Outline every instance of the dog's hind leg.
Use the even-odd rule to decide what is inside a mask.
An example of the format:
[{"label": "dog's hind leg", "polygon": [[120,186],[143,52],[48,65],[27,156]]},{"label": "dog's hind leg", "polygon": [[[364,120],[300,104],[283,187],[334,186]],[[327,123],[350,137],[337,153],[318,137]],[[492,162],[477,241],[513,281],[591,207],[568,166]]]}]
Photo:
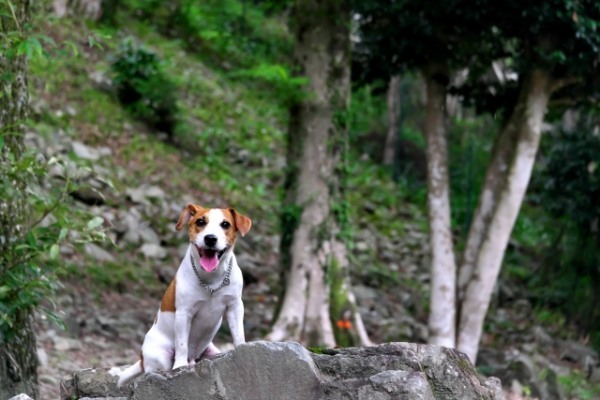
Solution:
[{"label": "dog's hind leg", "polygon": [[220,350],[211,342],[200,356],[199,359],[209,358],[215,356],[215,355],[220,353]]},{"label": "dog's hind leg", "polygon": [[120,373],[120,374],[117,386],[121,387],[138,376],[144,373],[143,358],[137,362]]}]

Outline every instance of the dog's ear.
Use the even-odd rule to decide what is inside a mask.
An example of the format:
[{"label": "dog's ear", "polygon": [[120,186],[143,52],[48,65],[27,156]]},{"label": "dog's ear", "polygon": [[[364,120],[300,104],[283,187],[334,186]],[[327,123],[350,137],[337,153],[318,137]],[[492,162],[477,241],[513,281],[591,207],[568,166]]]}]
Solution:
[{"label": "dog's ear", "polygon": [[250,229],[252,224],[252,220],[248,217],[239,213],[238,213],[232,208],[227,209],[232,213],[237,230],[241,233],[242,237],[246,235]]},{"label": "dog's ear", "polygon": [[183,210],[180,215],[180,217],[176,225],[176,230],[180,230],[189,222],[190,218],[196,214],[201,208],[201,207],[195,205],[190,203]]}]

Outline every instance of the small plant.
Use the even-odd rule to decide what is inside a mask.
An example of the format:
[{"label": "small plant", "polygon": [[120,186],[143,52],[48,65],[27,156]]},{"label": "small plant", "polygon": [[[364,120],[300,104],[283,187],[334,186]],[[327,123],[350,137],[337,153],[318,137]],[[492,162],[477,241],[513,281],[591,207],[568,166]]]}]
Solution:
[{"label": "small plant", "polygon": [[114,58],[111,66],[119,100],[134,116],[144,122],[149,126],[172,137],[178,122],[179,109],[176,96],[176,86],[167,76],[164,70],[163,65],[157,55],[144,47],[135,45],[132,40],[128,39],[123,42],[119,52]]},{"label": "small plant", "polygon": [[[43,302],[51,298],[55,291],[60,285],[56,275],[65,263],[61,259],[60,246],[75,246],[94,241],[104,241],[106,237],[102,228],[103,219],[73,207],[68,200],[68,193],[76,188],[75,183],[67,176],[64,185],[49,184],[48,169],[56,164],[62,165],[59,160],[53,158],[45,162],[33,151],[29,151],[20,156],[10,153],[9,162],[3,166],[0,189],[3,207],[21,204],[27,211],[23,226],[23,234],[11,238],[8,243],[2,242],[2,257],[0,257],[0,343],[12,339],[21,333],[13,328],[25,311],[36,309],[40,309],[56,322],[62,324],[59,318],[49,309],[42,307]],[[15,182],[27,182],[25,197],[19,187],[15,187]],[[0,152],[4,146],[0,139]]]},{"label": "small plant", "polygon": [[292,103],[299,100],[304,94],[303,90],[308,81],[306,77],[293,76],[285,65],[277,64],[262,63],[252,68],[241,70],[233,75],[237,77],[255,79],[264,82],[274,88],[277,96],[286,104]]},{"label": "small plant", "polygon": [[600,385],[591,383],[585,378],[581,372],[575,370],[568,375],[560,376],[558,377],[559,382],[562,387],[567,398],[590,400],[599,398],[600,394]]}]

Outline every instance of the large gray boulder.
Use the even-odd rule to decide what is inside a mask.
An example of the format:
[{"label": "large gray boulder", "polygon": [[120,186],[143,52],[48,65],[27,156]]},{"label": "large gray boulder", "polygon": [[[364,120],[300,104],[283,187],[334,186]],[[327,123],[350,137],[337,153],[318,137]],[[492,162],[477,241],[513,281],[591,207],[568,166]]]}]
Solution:
[{"label": "large gray boulder", "polygon": [[159,373],[144,374],[127,387],[119,389],[115,386],[117,378],[106,369],[90,369],[76,372],[61,382],[61,399],[104,398],[127,398],[139,400],[206,399],[287,399],[358,399],[362,400],[413,399],[429,400],[450,399],[469,400],[503,399],[499,379],[481,377],[463,354],[451,349],[435,346],[406,343],[390,343],[372,347],[337,349],[311,352],[295,342],[279,343],[259,341],[242,345],[230,352],[200,362],[194,367]]}]

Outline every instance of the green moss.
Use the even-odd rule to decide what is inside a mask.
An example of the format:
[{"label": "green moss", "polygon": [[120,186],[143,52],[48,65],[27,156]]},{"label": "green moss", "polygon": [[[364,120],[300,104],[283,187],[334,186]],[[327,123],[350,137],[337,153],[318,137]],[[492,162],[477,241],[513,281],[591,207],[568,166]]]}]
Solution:
[{"label": "green moss", "polygon": [[346,272],[342,269],[338,260],[332,257],[329,263],[327,271],[327,278],[329,286],[330,316],[332,323],[335,337],[337,345],[341,347],[348,347],[357,343],[354,337],[354,327],[345,325],[346,322],[354,323],[351,316],[354,311],[353,306],[348,300],[348,294],[344,287],[345,276]]},{"label": "green moss", "polygon": [[308,347],[307,349],[311,352],[315,354],[319,354],[320,355],[325,354],[325,353],[327,349],[326,347],[318,347],[312,346],[314,347]]}]

